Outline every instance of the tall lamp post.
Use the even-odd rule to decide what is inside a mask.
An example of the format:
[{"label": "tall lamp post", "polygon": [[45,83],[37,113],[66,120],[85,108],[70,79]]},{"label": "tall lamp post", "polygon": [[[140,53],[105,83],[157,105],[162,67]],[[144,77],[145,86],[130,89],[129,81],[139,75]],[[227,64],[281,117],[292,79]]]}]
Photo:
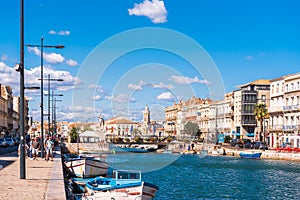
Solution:
[{"label": "tall lamp post", "polygon": [[[56,110],[57,106],[56,108],[56,102],[61,102],[62,100],[54,98],[54,102],[53,100],[54,104],[53,109],[54,107],[53,111],[53,115],[52,113],[53,119],[53,123],[54,131],[57,132],[56,128],[57,130],[56,121]],[[62,95],[56,95],[59,96],[64,96]]]},{"label": "tall lamp post", "polygon": [[[50,74],[48,74],[48,78],[43,80],[48,80],[48,96],[47,94],[48,98],[48,115],[47,113],[48,119],[48,134],[50,134],[50,81],[63,81],[63,79],[52,79],[50,78]],[[41,80],[40,78],[39,80]]]},{"label": "tall lamp post", "polygon": [[32,47],[40,47],[41,49],[41,79],[40,77],[41,83],[41,102],[40,106],[41,110],[41,141],[42,139],[41,145],[41,157],[44,158],[44,138],[43,127],[44,123],[43,119],[44,115],[43,110],[43,79],[44,81],[43,74],[43,49],[46,48],[53,48],[60,49],[64,48],[64,45],[44,45],[44,39],[45,38],[41,37],[41,44],[39,45],[33,45],[29,44],[25,46]]},{"label": "tall lamp post", "polygon": [[[48,98],[48,108],[49,116],[48,114],[49,129],[50,131],[50,94],[52,97],[52,101],[51,99],[52,103],[52,122],[53,124],[54,114],[54,110],[53,112],[54,106],[54,102],[53,97],[56,96],[63,96],[63,94],[54,94],[54,92],[53,90],[51,95],[49,90],[48,96],[47,94]],[[52,132],[51,137],[52,139],[53,134]],[[63,81],[62,79],[58,79],[58,80]],[[54,125],[51,126],[54,128]]]},{"label": "tall lamp post", "polygon": [[25,144],[24,117],[24,0],[20,0],[20,62],[17,67],[16,71],[20,72],[20,132],[21,136],[20,145],[20,179],[26,179],[25,160]]}]

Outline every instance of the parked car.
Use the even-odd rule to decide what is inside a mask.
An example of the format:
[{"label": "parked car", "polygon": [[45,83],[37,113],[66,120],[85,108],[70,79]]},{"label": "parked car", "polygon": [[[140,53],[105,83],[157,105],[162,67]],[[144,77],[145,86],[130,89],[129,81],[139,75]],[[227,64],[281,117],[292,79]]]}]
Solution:
[{"label": "parked car", "polygon": [[262,142],[256,142],[253,146],[254,149],[268,150],[268,145],[266,143]]},{"label": "parked car", "polygon": [[8,146],[14,146],[14,142],[13,138],[7,137],[4,138],[4,139],[7,143]]},{"label": "parked car", "polygon": [[5,142],[4,138],[0,138],[0,147],[7,147],[8,146],[6,140]]},{"label": "parked car", "polygon": [[234,145],[235,147],[238,143],[237,139],[233,139],[230,143],[230,146],[234,147]]},{"label": "parked car", "polygon": [[260,147],[261,142],[255,142],[253,145],[253,149],[259,149]]},{"label": "parked car", "polygon": [[287,143],[284,143],[279,147],[284,148],[288,148],[292,147],[292,144],[289,142],[285,142]]},{"label": "parked car", "polygon": [[249,142],[245,143],[245,148],[249,149],[253,149],[253,147],[255,143],[253,142]]},{"label": "parked car", "polygon": [[268,145],[266,143],[262,142],[259,147],[259,149],[264,150],[268,150]]}]

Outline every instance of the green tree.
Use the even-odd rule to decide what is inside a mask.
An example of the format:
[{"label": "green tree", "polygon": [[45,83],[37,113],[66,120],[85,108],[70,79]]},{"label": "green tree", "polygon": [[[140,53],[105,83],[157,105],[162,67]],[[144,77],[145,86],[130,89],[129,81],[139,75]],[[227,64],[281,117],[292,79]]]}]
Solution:
[{"label": "green tree", "polygon": [[141,131],[137,128],[134,128],[132,132],[134,136],[139,135],[141,135]]},{"label": "green tree", "polygon": [[93,130],[89,125],[85,125],[87,126],[84,126],[83,132],[88,131],[93,131]]},{"label": "green tree", "polygon": [[78,130],[78,128],[77,127],[73,127],[71,130],[70,134],[71,140],[71,142],[77,142],[77,139],[79,135]]},{"label": "green tree", "polygon": [[264,143],[265,141],[265,131],[263,131],[263,124],[264,120],[265,119],[269,117],[267,108],[265,104],[257,104],[254,109],[254,115],[255,115],[257,120],[260,124],[260,130],[262,135],[262,131],[264,135]]},{"label": "green tree", "polygon": [[198,125],[194,123],[190,122],[189,121],[186,125],[185,123],[184,130],[185,134],[187,134],[193,136],[197,136],[199,137],[201,135]]}]

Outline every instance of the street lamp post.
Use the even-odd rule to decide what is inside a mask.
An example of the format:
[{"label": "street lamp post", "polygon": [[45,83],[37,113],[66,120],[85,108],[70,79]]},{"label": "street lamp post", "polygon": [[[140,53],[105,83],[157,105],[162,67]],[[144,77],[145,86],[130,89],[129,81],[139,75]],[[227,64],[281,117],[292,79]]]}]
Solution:
[{"label": "street lamp post", "polygon": [[21,72],[20,73],[20,132],[21,136],[20,145],[20,179],[26,179],[26,173],[25,166],[26,168],[25,157],[25,144],[24,117],[24,0],[20,0],[20,61],[19,66],[17,71]]},{"label": "street lamp post", "polygon": [[[52,103],[52,123],[53,123],[52,127],[54,128],[54,122],[53,124],[54,116],[54,101],[55,101],[57,100],[53,100],[54,96],[63,96],[63,94],[54,94],[54,92],[53,90],[51,95],[49,90],[48,97],[48,102],[49,100],[48,104],[49,108],[48,106],[49,111],[48,109],[49,115],[48,114],[49,119],[48,117],[49,123],[49,131],[50,129],[50,94],[52,97],[52,101],[51,99]],[[58,79],[58,80],[63,81],[62,79]],[[51,134],[51,139],[53,135],[54,134]],[[61,101],[60,99],[59,101]]]},{"label": "street lamp post", "polygon": [[43,119],[44,115],[43,110],[43,79],[44,81],[43,74],[43,49],[46,48],[55,48],[60,49],[64,48],[64,45],[44,45],[44,39],[45,38],[41,37],[41,44],[39,45],[27,45],[25,46],[32,47],[40,47],[41,49],[41,79],[40,77],[41,83],[41,102],[40,106],[41,110],[41,141],[42,139],[41,146],[41,157],[44,158],[44,136],[43,129],[44,123]]},{"label": "street lamp post", "polygon": [[[63,81],[63,79],[52,79],[50,78],[50,74],[48,74],[48,78],[43,80],[48,80],[48,115],[47,113],[48,119],[48,134],[50,134],[50,81]],[[40,78],[39,80],[41,80]]]},{"label": "street lamp post", "polygon": [[[54,99],[54,104],[53,119],[53,123],[54,121],[53,126],[55,131],[57,134],[57,130],[55,129],[57,129],[56,120],[56,110],[57,106],[56,108],[56,102],[60,102],[63,101],[55,98]],[[56,96],[61,96],[59,95],[58,95]]]}]

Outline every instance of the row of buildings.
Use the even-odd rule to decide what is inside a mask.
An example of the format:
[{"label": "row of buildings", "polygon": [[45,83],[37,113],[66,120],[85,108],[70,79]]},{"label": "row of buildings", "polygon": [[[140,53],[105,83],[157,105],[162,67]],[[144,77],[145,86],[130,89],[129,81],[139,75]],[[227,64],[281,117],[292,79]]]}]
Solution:
[{"label": "row of buildings", "polygon": [[[203,138],[208,140],[217,138],[219,134],[228,135],[232,138],[243,139],[249,139],[253,141],[266,141],[272,147],[276,147],[286,142],[292,143],[293,146],[300,147],[300,84],[300,73],[280,77],[270,80],[258,80],[238,86],[237,90],[225,94],[223,100],[215,101],[194,97],[185,101],[182,100],[170,106],[165,108],[165,121],[158,122],[150,120],[150,111],[148,106],[145,107],[143,122],[135,122],[123,117],[118,117],[106,120],[105,123],[93,123],[95,130],[100,132],[102,136],[127,136],[146,135],[148,136],[155,135],[159,137],[174,136],[178,138],[185,138],[191,135],[185,131],[185,125],[190,122],[197,125],[200,133]],[[1,134],[10,134],[17,137],[19,126],[19,97],[14,96],[11,88],[0,84],[1,88],[0,95],[0,130]],[[77,123],[60,122],[58,125],[58,133],[63,137],[67,137],[72,127],[82,126],[82,131],[88,123]],[[268,110],[269,114],[268,118],[264,119],[262,126],[257,120],[254,114],[254,109],[257,104],[265,104]],[[39,122],[34,122],[30,128],[28,133],[38,135],[41,129]],[[25,106],[25,121],[28,125],[28,102],[26,99]],[[48,128],[47,121],[44,125],[44,131]]]},{"label": "row of buildings", "polygon": [[[9,135],[9,136],[18,137],[20,136],[18,130],[19,132],[19,126],[20,122],[19,118],[20,114],[20,98],[19,96],[15,96],[14,97],[13,92],[11,87],[7,85],[4,85],[0,83],[0,137],[3,137]],[[28,101],[25,97],[24,108],[24,116],[25,124],[28,124]],[[24,127],[27,129],[30,127],[26,126]]]},{"label": "row of buildings", "polygon": [[[175,135],[178,137],[185,137],[186,133],[184,127],[189,121],[198,125],[201,134],[207,139],[213,139],[220,134],[228,135],[232,138],[242,139],[249,139],[253,141],[266,141],[272,147],[276,147],[284,143],[288,142],[296,147],[300,147],[300,91],[300,73],[280,77],[272,80],[258,80],[238,86],[239,89],[228,93],[224,95],[224,99],[219,101],[212,101],[208,99],[193,98],[186,101],[181,101],[169,107],[165,108],[166,115],[165,132],[171,135]],[[257,120],[254,114],[254,109],[257,104],[265,104],[269,113],[269,117],[263,120],[262,126]]]}]

